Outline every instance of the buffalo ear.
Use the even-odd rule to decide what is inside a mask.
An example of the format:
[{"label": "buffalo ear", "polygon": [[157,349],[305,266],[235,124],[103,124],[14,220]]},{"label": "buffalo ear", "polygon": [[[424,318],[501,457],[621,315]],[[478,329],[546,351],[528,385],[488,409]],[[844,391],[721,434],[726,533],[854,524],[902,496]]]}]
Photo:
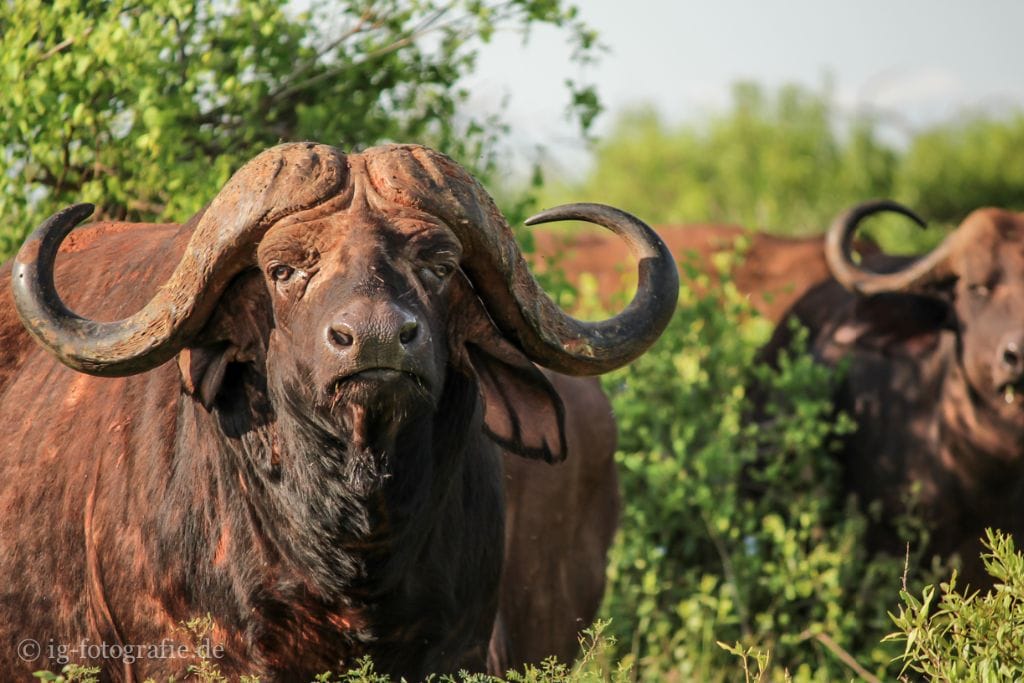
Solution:
[{"label": "buffalo ear", "polygon": [[833,336],[839,343],[894,355],[906,355],[915,356],[932,351],[937,346],[942,332],[955,326],[955,315],[949,302],[935,297],[900,293],[883,293],[858,300],[851,320],[838,327]]},{"label": "buffalo ear", "polygon": [[555,463],[565,459],[567,446],[564,407],[559,394],[541,371],[500,334],[469,285],[460,277],[452,297],[458,300],[453,309],[458,311],[457,334],[451,336],[459,348],[452,349],[454,359],[475,375],[484,405],[484,431],[505,450],[524,457]]},{"label": "buffalo ear", "polygon": [[207,410],[211,409],[221,388],[227,367],[234,355],[234,347],[227,344],[219,344],[213,347],[185,348],[178,355],[178,365],[184,390],[199,401]]},{"label": "buffalo ear", "polygon": [[494,347],[483,347],[469,342],[467,352],[478,381],[485,408],[484,423],[487,434],[506,450],[528,458],[541,459],[551,463],[564,461],[566,454],[566,440],[564,422],[564,407],[559,396],[549,381],[534,365],[524,358],[522,362],[510,362],[494,352]]},{"label": "buffalo ear", "polygon": [[253,362],[265,358],[266,343],[271,325],[265,287],[260,276],[251,272],[241,275],[228,287],[206,325],[193,342],[180,352],[177,359],[183,390],[202,404],[207,410],[211,410],[222,388],[228,366],[233,362]]}]

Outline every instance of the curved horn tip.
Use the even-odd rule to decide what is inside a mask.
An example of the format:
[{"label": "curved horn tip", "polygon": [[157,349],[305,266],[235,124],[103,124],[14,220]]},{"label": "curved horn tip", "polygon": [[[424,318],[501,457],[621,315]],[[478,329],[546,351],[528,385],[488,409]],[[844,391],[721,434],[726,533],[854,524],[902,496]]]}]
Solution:
[{"label": "curved horn tip", "polygon": [[639,219],[625,211],[605,204],[586,202],[579,202],[555,206],[544,210],[525,219],[524,224],[530,226],[551,222],[566,220],[578,220],[590,222],[596,214],[607,214],[617,217],[627,217],[635,220]]},{"label": "curved horn tip", "polygon": [[[662,239],[644,221],[621,209],[597,203],[574,203],[554,207],[532,216],[525,222],[529,225],[564,220],[577,220],[602,226],[621,236],[639,264],[638,287],[633,299],[622,312],[605,321],[583,323],[563,313],[545,296],[538,297],[534,290],[513,293],[517,301],[541,301],[540,312],[532,305],[519,304],[519,315],[534,336],[520,339],[532,360],[553,370],[572,375],[590,375],[601,374],[625,365],[646,351],[662,332],[675,312],[679,289],[678,271],[675,261]],[[510,322],[508,327],[523,331]]]},{"label": "curved horn tip", "polygon": [[87,217],[95,211],[95,205],[90,202],[81,202],[70,206],[65,210],[69,213],[73,213],[76,217],[80,215],[83,218]]},{"label": "curved horn tip", "polygon": [[70,205],[59,211],[54,214],[42,224],[37,232],[58,223],[63,224],[72,221],[76,225],[93,214],[96,208],[93,203],[85,202]]},{"label": "curved horn tip", "polygon": [[168,360],[205,324],[222,292],[251,256],[252,248],[269,226],[284,216],[315,207],[333,195],[344,182],[346,168],[341,151],[317,142],[284,143],[261,153],[238,169],[202,213],[175,270],[144,307],[122,320],[101,322],[80,317],[64,305],[54,286],[53,268],[61,242],[95,207],[91,204],[73,205],[51,216],[28,237],[13,265],[13,296],[20,315],[30,332],[64,362],[74,368],[96,375],[120,375],[141,373]]},{"label": "curved horn tip", "polygon": [[843,215],[848,221],[852,219],[857,222],[872,215],[882,212],[893,212],[909,218],[923,228],[927,227],[926,221],[912,209],[894,200],[888,199],[877,199],[864,202],[853,207]]},{"label": "curved horn tip", "polygon": [[13,259],[13,266],[15,270],[16,280],[24,278],[23,268],[33,266],[38,261],[41,250],[55,248],[63,238],[87,218],[92,215],[95,209],[95,205],[91,203],[78,203],[66,207],[50,216],[43,223],[27,236]]},{"label": "curved horn tip", "polygon": [[880,273],[865,269],[851,259],[850,250],[853,237],[861,221],[875,214],[883,212],[893,212],[911,219],[923,228],[927,227],[923,219],[910,209],[892,200],[883,199],[864,202],[844,211],[835,221],[827,233],[825,243],[825,257],[833,276],[845,289],[860,295],[871,296],[885,292],[912,291],[925,292],[930,283],[941,281],[948,270],[948,260],[952,244],[949,237],[927,254],[894,272]]}]

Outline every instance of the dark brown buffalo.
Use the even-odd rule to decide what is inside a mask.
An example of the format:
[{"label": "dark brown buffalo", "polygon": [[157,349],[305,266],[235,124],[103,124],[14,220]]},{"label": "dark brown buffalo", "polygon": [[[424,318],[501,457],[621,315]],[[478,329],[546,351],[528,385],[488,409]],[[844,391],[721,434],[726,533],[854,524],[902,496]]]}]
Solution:
[{"label": "dark brown buffalo", "polygon": [[[67,235],[92,209],[78,204],[54,216],[29,237],[13,263],[0,270],[0,499],[4,513],[0,539],[0,669],[10,676],[51,665],[47,653],[94,643],[123,648],[184,643],[181,621],[209,614],[213,622],[210,647],[224,675],[255,674],[266,680],[304,680],[369,653],[384,672],[417,680],[428,672],[483,668],[498,602],[504,531],[500,450],[552,463],[565,458],[583,404],[565,409],[559,395],[531,360],[565,374],[596,374],[629,362],[657,338],[674,310],[678,276],[663,244],[638,220],[608,207],[577,205],[547,211],[532,222],[576,218],[604,224],[622,235],[640,257],[641,286],[632,306],[607,322],[579,323],[558,310],[531,278],[504,219],[480,185],[447,157],[415,145],[384,146],[349,155],[327,146],[299,142],[270,149],[243,167],[206,208],[184,226],[98,224]],[[190,660],[128,649],[137,661],[91,657],[109,679],[182,676]],[[18,644],[26,638],[42,643],[42,660],[19,660]],[[89,651],[69,649],[71,660],[90,660]],[[550,501],[537,501],[557,523]]]},{"label": "dark brown buffalo", "polygon": [[[929,549],[944,556],[958,551],[963,559],[966,578],[977,585],[985,581],[978,556],[985,527],[997,527],[1024,539],[1024,345],[1024,215],[987,207],[973,212],[935,250],[917,260],[883,255],[865,258],[860,266],[850,258],[850,241],[860,221],[878,212],[895,211],[924,224],[910,210],[889,201],[862,204],[839,217],[829,232],[826,252],[835,278],[812,289],[793,306],[792,314],[810,329],[810,348],[816,358],[831,366],[847,359],[849,370],[835,397],[838,408],[849,412],[859,424],[856,433],[847,438],[842,456],[849,487],[864,501],[881,500],[885,520],[875,531],[881,545],[903,552],[890,523],[915,499],[932,538]],[[769,360],[790,342],[790,327],[781,324],[764,353]]]},{"label": "dark brown buffalo", "polygon": [[[793,303],[813,285],[830,276],[824,253],[822,236],[800,237],[781,237],[728,225],[697,224],[681,226],[659,226],[658,232],[674,256],[682,263],[692,262],[702,273],[718,273],[715,263],[716,255],[739,254],[736,262],[728,266],[737,289],[749,298],[752,306],[767,319],[777,322]],[[627,270],[628,256],[621,243],[602,234],[588,232],[568,235],[545,231],[536,234],[536,259],[543,262],[555,255],[554,261],[564,272],[570,283],[579,284],[583,272],[594,276],[598,296],[605,306],[614,306],[615,298],[625,290],[632,276]],[[874,245],[857,243],[861,253],[874,253]]]}]

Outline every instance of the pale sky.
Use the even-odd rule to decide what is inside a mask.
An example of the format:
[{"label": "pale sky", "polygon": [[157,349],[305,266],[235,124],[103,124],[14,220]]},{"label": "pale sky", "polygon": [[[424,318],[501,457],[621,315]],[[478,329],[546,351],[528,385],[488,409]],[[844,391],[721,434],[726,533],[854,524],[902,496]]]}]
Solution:
[{"label": "pale sky", "polygon": [[481,50],[478,74],[471,80],[472,106],[501,111],[513,127],[512,144],[516,153],[527,157],[534,146],[541,143],[574,167],[587,163],[583,144],[563,116],[567,101],[564,79],[583,76],[595,83],[607,109],[594,126],[598,135],[608,130],[617,111],[632,104],[652,103],[671,121],[697,118],[728,105],[731,83],[749,79],[770,87],[796,82],[817,89],[829,75],[841,110],[880,109],[898,123],[890,133],[899,138],[899,126],[914,128],[954,117],[968,107],[998,112],[1024,106],[1024,0],[701,0],[578,0],[582,17],[597,30],[610,51],[584,72],[570,65],[563,35],[548,29],[535,31],[524,47],[521,36],[506,32]]}]

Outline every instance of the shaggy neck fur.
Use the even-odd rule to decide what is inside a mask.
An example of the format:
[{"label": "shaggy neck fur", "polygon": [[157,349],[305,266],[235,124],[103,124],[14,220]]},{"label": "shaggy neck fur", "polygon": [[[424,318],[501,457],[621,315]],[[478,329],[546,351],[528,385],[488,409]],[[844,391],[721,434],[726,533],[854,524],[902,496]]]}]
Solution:
[{"label": "shaggy neck fur", "polygon": [[[478,597],[495,594],[501,563],[501,490],[496,467],[488,467],[485,453],[466,452],[472,434],[479,434],[480,414],[475,383],[451,370],[436,410],[391,425],[381,416],[351,407],[342,409],[349,424],[343,440],[304,416],[301,407],[274,397],[275,414],[263,378],[238,366],[229,379],[236,387],[223,393],[235,402],[217,404],[210,413],[183,396],[180,418],[195,435],[181,443],[218,444],[205,453],[176,452],[176,459],[204,461],[176,469],[182,478],[202,473],[199,480],[175,480],[200,507],[189,509],[167,507],[157,519],[167,520],[160,532],[162,568],[169,573],[185,571],[179,586],[195,587],[180,607],[193,613],[233,614],[231,627],[245,632],[249,659],[271,671],[314,673],[349,664],[359,655],[370,654],[386,672],[416,678],[435,670],[452,670],[484,639],[495,605]],[[492,498],[494,509],[458,528],[468,497]],[[449,576],[452,555],[464,557],[463,576]],[[210,604],[206,595],[231,595],[230,604]],[[483,604],[481,614],[464,614],[466,604]]]}]

